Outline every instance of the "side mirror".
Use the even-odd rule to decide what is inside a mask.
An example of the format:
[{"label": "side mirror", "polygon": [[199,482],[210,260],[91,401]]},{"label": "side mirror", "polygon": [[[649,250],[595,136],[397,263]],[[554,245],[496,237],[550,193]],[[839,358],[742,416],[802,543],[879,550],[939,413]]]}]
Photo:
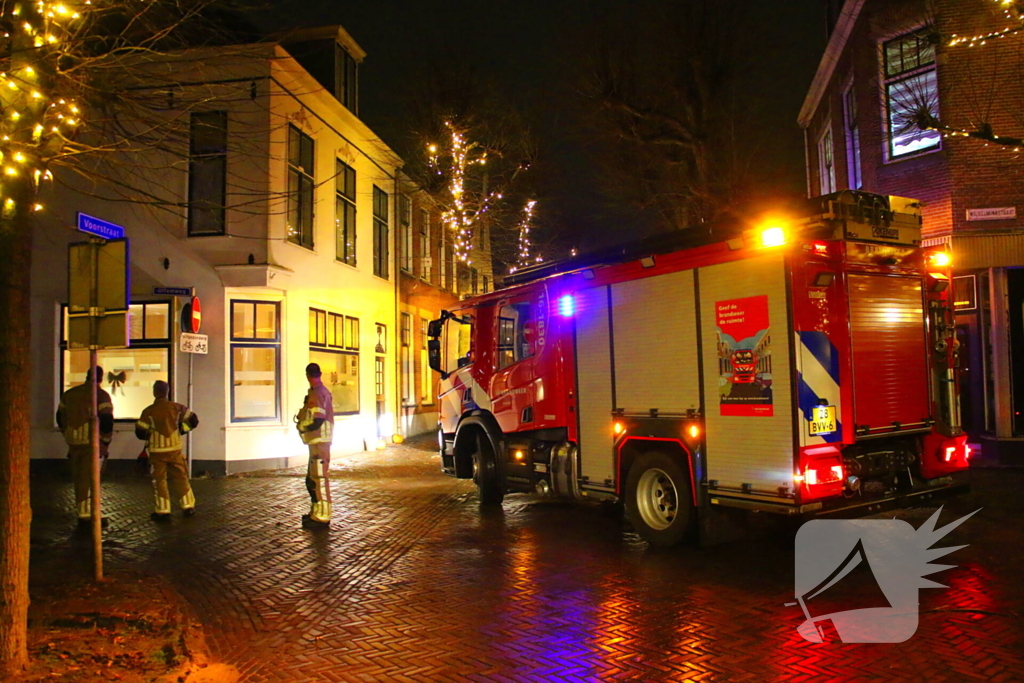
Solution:
[{"label": "side mirror", "polygon": [[427,336],[433,339],[439,339],[442,333],[443,325],[443,319],[439,319],[437,320],[433,320],[428,323]]},{"label": "side mirror", "polygon": [[[441,344],[440,340],[436,338],[428,339],[428,364],[431,369],[440,373],[443,380],[448,378],[449,374],[441,368]],[[431,326],[435,322],[440,324],[440,321],[432,321]]]}]

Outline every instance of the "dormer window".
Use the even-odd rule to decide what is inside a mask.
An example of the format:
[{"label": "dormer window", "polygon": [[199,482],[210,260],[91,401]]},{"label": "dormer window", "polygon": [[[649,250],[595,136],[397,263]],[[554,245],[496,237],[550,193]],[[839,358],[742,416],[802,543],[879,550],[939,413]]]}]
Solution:
[{"label": "dormer window", "polygon": [[335,43],[335,86],[334,95],[349,111],[358,116],[358,69],[357,62],[341,44]]}]

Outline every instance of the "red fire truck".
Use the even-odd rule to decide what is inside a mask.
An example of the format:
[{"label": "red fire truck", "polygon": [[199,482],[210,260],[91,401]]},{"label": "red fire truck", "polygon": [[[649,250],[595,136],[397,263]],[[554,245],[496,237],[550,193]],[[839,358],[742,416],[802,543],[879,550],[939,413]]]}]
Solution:
[{"label": "red fire truck", "polygon": [[[429,325],[431,367],[441,373],[439,441],[445,473],[475,480],[483,504],[499,504],[507,492],[530,492],[575,499],[621,501],[635,530],[652,545],[672,545],[698,532],[704,544],[722,538],[740,509],[796,517],[864,515],[966,489],[950,475],[967,467],[970,450],[959,422],[955,337],[949,293],[950,258],[944,250],[921,247],[921,217],[916,201],[848,191],[811,200],[805,217],[786,226],[745,231],[723,242],[697,245],[652,241],[517,273],[509,288],[465,300]],[[736,350],[750,348],[759,380],[748,384],[731,381]]]},{"label": "red fire truck", "polygon": [[755,359],[753,353],[750,349],[740,349],[732,353],[731,361],[732,367],[732,382],[737,383],[753,383],[756,379],[756,370]]}]

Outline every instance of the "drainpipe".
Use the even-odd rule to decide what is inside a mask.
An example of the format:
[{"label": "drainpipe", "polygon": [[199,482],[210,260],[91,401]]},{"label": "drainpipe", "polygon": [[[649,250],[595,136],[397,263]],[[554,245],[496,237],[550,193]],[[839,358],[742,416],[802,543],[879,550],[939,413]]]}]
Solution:
[{"label": "drainpipe", "polygon": [[[395,266],[393,270],[395,285],[395,313],[393,343],[396,361],[395,386],[396,390],[395,399],[396,409],[395,416],[395,433],[405,435],[402,431],[402,425],[404,421],[402,394],[402,357],[401,350],[402,346],[401,333],[401,289],[402,237],[397,230],[391,230],[396,247],[394,251],[395,257]],[[395,190],[394,195],[395,199],[394,224],[399,225],[401,220],[398,214],[400,207],[400,177],[402,166],[398,166],[395,170],[394,180]]]}]

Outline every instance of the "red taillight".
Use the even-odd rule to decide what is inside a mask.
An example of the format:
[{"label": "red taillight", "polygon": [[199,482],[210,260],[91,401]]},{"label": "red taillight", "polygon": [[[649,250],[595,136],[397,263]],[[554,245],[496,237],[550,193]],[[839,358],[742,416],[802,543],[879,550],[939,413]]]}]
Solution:
[{"label": "red taillight", "polygon": [[807,467],[804,477],[806,484],[810,486],[835,483],[843,480],[844,476],[843,466],[839,465],[818,465],[812,464]]},{"label": "red taillight", "polygon": [[812,253],[816,255],[827,256],[828,254],[828,244],[823,241],[814,241],[810,243],[810,249]]}]

